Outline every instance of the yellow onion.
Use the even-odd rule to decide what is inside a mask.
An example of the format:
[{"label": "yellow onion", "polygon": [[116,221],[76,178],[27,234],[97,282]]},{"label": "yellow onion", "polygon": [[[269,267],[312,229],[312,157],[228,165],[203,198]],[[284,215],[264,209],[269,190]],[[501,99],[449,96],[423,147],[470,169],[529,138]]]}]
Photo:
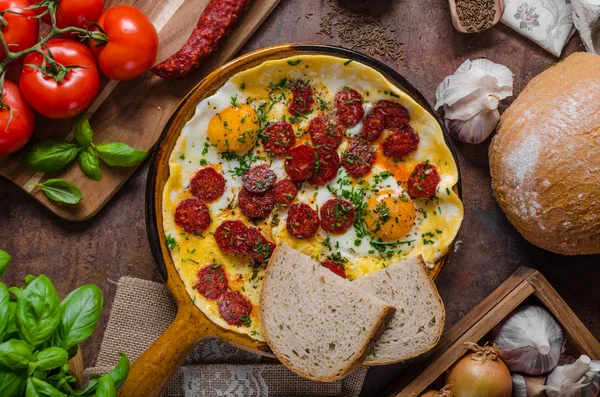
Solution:
[{"label": "yellow onion", "polygon": [[498,357],[499,353],[495,346],[487,346],[481,347],[474,343],[467,342],[464,346],[472,352],[468,353],[452,366],[446,378],[446,383],[450,385],[450,389],[455,397],[511,397],[512,391],[512,382],[511,375],[507,367]]}]

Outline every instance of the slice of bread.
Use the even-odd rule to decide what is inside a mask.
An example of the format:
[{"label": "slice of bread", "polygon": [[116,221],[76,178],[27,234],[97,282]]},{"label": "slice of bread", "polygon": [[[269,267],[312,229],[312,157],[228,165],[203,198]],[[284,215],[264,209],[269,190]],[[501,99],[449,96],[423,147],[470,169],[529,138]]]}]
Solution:
[{"label": "slice of bread", "polygon": [[420,256],[393,265],[376,272],[352,281],[358,286],[382,300],[395,307],[396,311],[380,338],[375,343],[373,352],[365,360],[364,365],[384,365],[403,361],[417,356],[424,353],[434,347],[439,340],[444,327],[445,317],[445,311],[443,303],[433,282],[426,271],[424,259]]},{"label": "slice of bread", "polygon": [[383,330],[387,321],[393,314],[394,308],[381,301],[350,281],[336,275],[328,269],[323,267],[308,256],[281,243],[273,253],[264,277],[260,300],[260,318],[265,339],[279,360],[292,371],[307,378],[320,381],[334,381],[347,375],[361,364],[371,350],[372,342]]}]

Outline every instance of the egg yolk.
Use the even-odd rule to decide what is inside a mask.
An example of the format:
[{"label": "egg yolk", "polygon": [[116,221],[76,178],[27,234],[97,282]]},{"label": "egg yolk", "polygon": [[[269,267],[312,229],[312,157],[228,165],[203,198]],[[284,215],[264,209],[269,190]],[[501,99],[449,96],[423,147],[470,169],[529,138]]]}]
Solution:
[{"label": "egg yolk", "polygon": [[410,232],[414,225],[416,211],[412,201],[408,195],[399,195],[392,190],[385,190],[368,200],[367,205],[367,212],[365,216],[366,227],[377,237],[385,241],[394,241],[403,238]]},{"label": "egg yolk", "polygon": [[216,146],[217,150],[221,152],[233,152],[239,154],[243,154],[253,148],[257,138],[258,124],[258,117],[254,109],[249,104],[239,104],[235,106],[232,105],[214,116],[209,123],[207,134],[209,141]]}]

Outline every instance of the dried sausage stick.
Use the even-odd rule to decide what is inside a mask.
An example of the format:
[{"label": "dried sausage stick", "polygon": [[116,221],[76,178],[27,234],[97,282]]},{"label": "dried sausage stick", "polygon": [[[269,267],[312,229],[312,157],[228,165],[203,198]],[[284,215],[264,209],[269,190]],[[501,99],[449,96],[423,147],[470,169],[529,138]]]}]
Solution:
[{"label": "dried sausage stick", "polygon": [[154,74],[164,79],[178,79],[188,76],[196,70],[209,58],[214,54],[223,40],[233,29],[243,12],[253,0],[210,0],[200,17],[194,30],[182,48],[166,60],[151,69]]}]

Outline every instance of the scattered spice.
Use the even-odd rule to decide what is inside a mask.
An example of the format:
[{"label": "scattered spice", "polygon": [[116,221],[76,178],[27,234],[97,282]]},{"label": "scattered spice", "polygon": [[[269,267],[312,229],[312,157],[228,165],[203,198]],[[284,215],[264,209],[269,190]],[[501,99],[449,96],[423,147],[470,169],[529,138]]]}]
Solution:
[{"label": "scattered spice", "polygon": [[466,31],[471,33],[478,32],[491,28],[493,25],[496,13],[494,0],[456,0],[456,10],[459,21]]},{"label": "scattered spice", "polygon": [[328,4],[331,9],[321,20],[319,34],[327,36],[331,38],[335,38],[334,32],[336,32],[338,37],[352,49],[359,48],[363,50],[368,54],[372,56],[379,55],[395,60],[404,59],[403,44],[395,39],[392,34],[396,30],[390,29],[390,25],[384,25],[380,19],[374,16],[363,14],[356,14],[338,6],[329,0]]}]

